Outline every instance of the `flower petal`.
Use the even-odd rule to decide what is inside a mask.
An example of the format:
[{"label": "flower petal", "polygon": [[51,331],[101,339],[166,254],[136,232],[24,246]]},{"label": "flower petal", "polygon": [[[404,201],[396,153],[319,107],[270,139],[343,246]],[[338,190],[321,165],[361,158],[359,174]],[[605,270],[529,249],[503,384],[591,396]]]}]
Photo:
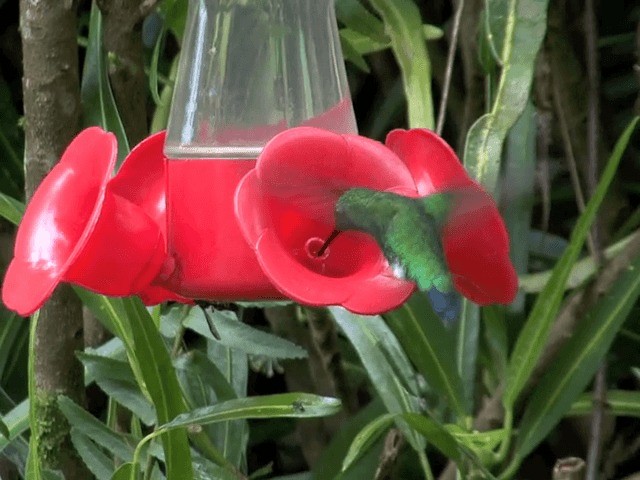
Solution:
[{"label": "flower petal", "polygon": [[424,129],[401,130],[397,129],[389,133],[385,141],[386,146],[402,159],[411,173],[421,196],[427,195],[448,189],[466,186],[473,183],[453,150],[443,139],[430,130]]},{"label": "flower petal", "polygon": [[161,131],[146,138],[133,148],[122,164],[116,176],[110,181],[109,185],[113,192],[142,208],[145,213],[157,223],[164,237],[166,238],[166,159],[163,153],[166,131]]},{"label": "flower petal", "polygon": [[115,136],[97,127],[91,127],[80,132],[67,147],[60,160],[42,181],[28,205],[17,233],[12,263],[7,272],[2,290],[3,301],[7,306],[23,315],[31,314],[42,305],[84,248],[97,223],[104,202],[106,187],[116,160],[117,148]]},{"label": "flower petal", "polygon": [[350,188],[363,187],[379,190],[385,190],[396,187],[416,188],[411,174],[402,161],[381,143],[355,135],[342,135],[310,127],[300,127],[285,131],[272,139],[267,145],[258,159],[257,166],[258,177],[269,194],[285,198],[290,203],[313,203],[324,204],[323,213],[332,212],[333,205],[341,193]]},{"label": "flower petal", "polygon": [[470,193],[467,187],[459,196],[459,201],[443,230],[443,244],[446,260],[454,279],[455,286],[464,296],[481,305],[496,303],[509,304],[517,294],[517,276],[509,257],[509,242],[506,228],[497,208],[491,197],[478,186],[473,186]]},{"label": "flower petal", "polygon": [[279,290],[288,297],[300,303],[314,306],[341,305],[355,313],[366,314],[376,314],[393,309],[405,301],[415,288],[411,282],[407,282],[383,275],[384,269],[380,269],[372,275],[366,266],[350,275],[338,278],[314,272],[288,253],[282,246],[279,239],[272,230],[266,230],[259,240],[256,249],[259,261],[265,273]]}]

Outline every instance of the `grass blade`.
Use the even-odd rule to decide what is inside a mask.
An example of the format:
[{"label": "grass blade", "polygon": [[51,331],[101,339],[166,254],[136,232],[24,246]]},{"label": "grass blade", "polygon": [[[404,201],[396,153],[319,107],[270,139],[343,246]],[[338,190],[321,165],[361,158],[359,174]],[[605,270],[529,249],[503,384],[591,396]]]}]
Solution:
[{"label": "grass blade", "polygon": [[528,319],[520,333],[510,359],[503,402],[507,410],[512,410],[516,400],[541,354],[553,322],[561,304],[567,279],[581,251],[590,227],[602,202],[610,184],[614,177],[623,153],[638,122],[637,116],[625,130],[618,141],[603,173],[597,188],[578,221],[572,233],[570,242],[553,271],[552,276],[536,300]]},{"label": "grass blade", "polygon": [[540,382],[529,400],[519,427],[519,433],[516,448],[516,459],[522,459],[535,448],[569,409],[573,402],[584,389],[595,373],[617,334],[640,295],[640,255],[631,264],[612,286],[610,291],[580,323],[578,329],[560,352]]}]

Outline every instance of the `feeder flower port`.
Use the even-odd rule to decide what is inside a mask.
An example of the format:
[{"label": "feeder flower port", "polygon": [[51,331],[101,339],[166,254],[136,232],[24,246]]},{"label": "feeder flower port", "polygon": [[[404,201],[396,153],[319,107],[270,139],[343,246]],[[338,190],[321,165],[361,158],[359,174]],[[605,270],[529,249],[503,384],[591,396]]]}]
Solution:
[{"label": "feeder flower port", "polygon": [[355,313],[376,314],[395,308],[405,301],[415,288],[412,282],[396,278],[378,246],[371,237],[359,232],[347,231],[338,236],[328,249],[318,255],[321,246],[334,229],[334,208],[339,197],[348,189],[360,187],[412,196],[423,196],[463,187],[477,190],[478,202],[471,206],[466,202],[455,205],[442,233],[443,248],[456,290],[477,304],[511,303],[517,291],[517,276],[509,258],[509,239],[503,222],[492,198],[469,177],[452,150],[440,137],[427,130],[395,130],[388,135],[387,146],[363,137],[349,134],[341,135],[305,126],[288,130],[272,139],[258,158],[256,167],[245,176],[236,190],[236,216],[245,238],[254,249],[263,271],[281,292],[300,303],[312,305],[341,305]]}]

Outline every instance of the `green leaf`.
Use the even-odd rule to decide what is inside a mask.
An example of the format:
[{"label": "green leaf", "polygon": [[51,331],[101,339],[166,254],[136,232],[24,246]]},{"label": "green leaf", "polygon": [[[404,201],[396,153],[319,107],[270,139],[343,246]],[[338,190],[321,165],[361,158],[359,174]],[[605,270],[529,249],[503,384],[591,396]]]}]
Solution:
[{"label": "green leaf", "polygon": [[72,428],[70,434],[73,445],[80,457],[91,472],[98,480],[109,480],[114,473],[113,461],[102,452],[96,445],[91,438],[83,434],[76,429]]},{"label": "green leaf", "polygon": [[132,439],[114,431],[67,397],[63,396],[58,396],[58,402],[60,409],[67,419],[70,425],[79,433],[85,435],[112,454],[123,461],[130,461],[133,456],[134,450],[130,443]]},{"label": "green leaf", "polygon": [[446,456],[455,462],[459,462],[462,456],[459,446],[455,439],[443,426],[426,416],[413,413],[406,413],[401,416],[409,425],[412,428],[418,432],[426,438],[428,442],[440,451]]},{"label": "green leaf", "polygon": [[391,40],[391,45],[402,74],[406,98],[408,105],[408,123],[411,128],[434,128],[434,119],[431,86],[431,67],[425,43],[420,11],[412,0],[370,0],[370,4],[380,15],[384,21],[385,29]]},{"label": "green leaf", "polygon": [[353,440],[343,461],[342,467],[342,471],[347,470],[360,456],[371,448],[375,443],[394,422],[394,416],[390,414],[384,414],[372,421],[361,430]]},{"label": "green leaf", "polygon": [[[340,36],[342,50],[345,60],[349,61],[365,73],[370,73],[369,66],[363,56],[358,50],[354,44],[353,36],[349,33],[355,33],[347,29],[342,29],[339,34]],[[366,37],[362,37],[366,41],[370,40]]]},{"label": "green leaf", "polygon": [[5,381],[9,380],[12,370],[13,362],[20,353],[20,349],[28,334],[28,330],[26,322],[16,314],[4,309],[0,304],[0,377]]},{"label": "green leaf", "polygon": [[2,418],[0,418],[0,435],[1,435],[7,439],[9,439],[11,435],[9,428],[7,426]]},{"label": "green leaf", "polygon": [[467,412],[472,412],[474,405],[474,397],[476,386],[476,375],[479,346],[480,324],[480,307],[463,297],[461,304],[461,310],[460,319],[455,326],[455,335],[456,341],[455,350],[456,360],[454,365],[457,367],[457,373],[461,379],[464,395],[463,399],[465,408]]},{"label": "green leaf", "polygon": [[599,367],[614,339],[640,295],[640,256],[638,256],[613,284],[607,295],[602,298],[591,312],[582,319],[572,336],[556,357],[538,384],[536,389],[530,397],[519,427],[518,441],[516,445],[516,458],[522,459],[536,447],[569,409],[572,403],[585,388]]},{"label": "green leaf", "polygon": [[[397,375],[389,361],[392,356],[383,354],[386,345],[392,338],[396,342],[393,334],[380,317],[369,317],[353,314],[340,307],[329,307],[335,320],[356,350],[369,375],[371,382],[383,401],[389,413],[396,414],[419,411],[417,404],[400,382]],[[403,432],[412,446],[417,451],[424,451],[425,441],[406,425],[403,421],[399,419],[398,426]],[[404,358],[403,362],[407,361],[403,351],[399,349],[397,355]],[[378,334],[373,330],[377,324]],[[381,334],[382,330],[386,328],[386,334]]]},{"label": "green leaf", "polygon": [[[139,366],[144,382],[156,409],[158,422],[165,423],[184,411],[186,407],[177,377],[167,350],[160,334],[150,315],[138,298],[127,298],[123,300],[135,346],[136,362]],[[188,478],[193,475],[190,452],[186,432],[182,431],[172,431],[162,436],[162,441],[166,460],[167,474],[168,478]]]},{"label": "green leaf", "polygon": [[[613,390],[606,391],[606,413],[618,417],[629,417],[640,418],[640,391]],[[590,415],[594,408],[594,397],[592,393],[584,393],[571,406],[570,410],[567,412],[566,416],[573,416]]]},{"label": "green leaf", "polygon": [[145,382],[137,358],[136,349],[132,332],[129,324],[123,298],[111,298],[88,291],[80,287],[74,287],[73,289],[83,303],[96,317],[102,324],[106,328],[121,340],[126,350],[130,365],[140,388],[145,395],[148,395]]},{"label": "green leaf", "polygon": [[160,2],[158,10],[160,14],[164,19],[165,24],[175,36],[178,42],[182,42],[183,37],[186,24],[188,0],[164,0]]},{"label": "green leaf", "polygon": [[335,3],[335,8],[337,19],[350,29],[362,35],[382,43],[388,43],[389,39],[385,32],[385,27],[383,23],[357,0],[337,0]]},{"label": "green leaf", "polygon": [[92,125],[99,126],[105,130],[113,132],[116,136],[118,141],[118,166],[129,152],[129,144],[124,127],[120,118],[110,85],[106,66],[107,58],[102,43],[102,16],[95,0],[93,0],[91,9],[88,42],[82,76],[81,97],[83,108],[83,125],[87,127]]},{"label": "green leaf", "polygon": [[[459,442],[456,436],[451,433],[442,425],[427,416],[413,413],[408,413],[401,415],[410,426],[425,437],[429,443],[454,462],[458,463],[465,458],[469,459],[475,467],[483,474],[483,478],[496,480],[477,455],[475,451],[469,448],[463,443]],[[456,426],[451,426],[454,428],[460,428]],[[469,435],[474,435],[475,433]]]},{"label": "green leaf", "polygon": [[[259,330],[239,321],[235,313],[230,311],[216,311],[212,312],[211,317],[221,337],[219,343],[226,347],[239,350],[251,355],[262,355],[273,358],[284,359],[292,359],[307,358],[307,353],[304,349],[281,337]],[[214,340],[213,336],[208,326],[202,309],[198,307],[191,309],[184,322],[184,326],[193,330],[205,337]]]},{"label": "green leaf", "polygon": [[194,480],[209,480],[213,479],[218,480],[238,480],[239,476],[235,473],[221,467],[203,457],[194,451],[193,456]]},{"label": "green leaf", "polygon": [[493,456],[493,451],[499,446],[501,442],[505,440],[507,433],[505,429],[500,429],[480,432],[476,431],[470,432],[462,429],[456,425],[444,425],[447,430],[456,440],[461,445],[480,456],[487,454]]},{"label": "green leaf", "polygon": [[[565,285],[565,290],[573,289],[583,284],[588,280],[593,277],[597,270],[597,265],[593,258],[589,256],[576,262],[572,269]],[[527,293],[538,293],[543,289],[550,279],[554,270],[549,270],[521,276],[519,280],[519,285],[521,290]],[[605,260],[609,260],[613,258],[628,245],[637,234],[637,232],[626,237],[602,251]]]},{"label": "green leaf", "polygon": [[29,400],[24,400],[3,416],[2,420],[7,428],[8,430],[8,434],[4,433],[0,437],[0,453],[12,441],[17,437],[21,435],[29,429]]},{"label": "green leaf", "polygon": [[1,192],[0,193],[0,216],[1,216],[10,222],[15,225],[19,224],[21,220],[25,210],[25,205],[21,202]]},{"label": "green leaf", "polygon": [[140,390],[130,365],[126,362],[112,359],[97,355],[78,352],[77,356],[85,367],[87,381],[92,380],[110,397],[136,415],[145,425],[150,426],[156,422],[156,415],[154,406],[150,403]]},{"label": "green leaf", "polygon": [[456,369],[455,352],[452,335],[444,326],[442,322],[432,310],[427,300],[423,294],[418,293],[412,296],[410,300],[397,309],[384,315],[389,326],[402,345],[408,356],[435,392],[447,399],[447,404],[454,412],[459,419],[464,418],[466,414],[462,381]]},{"label": "green leaf", "polygon": [[[322,452],[313,469],[313,479],[318,480],[330,480],[352,478],[373,478],[378,465],[379,451],[377,447],[381,447],[382,439],[375,447],[370,449],[361,459],[351,466],[347,473],[341,473],[344,457],[350,446],[357,435],[370,422],[384,413],[385,409],[379,397],[375,397],[369,404],[353,416],[349,418],[343,426],[334,436],[329,444]],[[373,456],[373,463],[368,461],[370,456]]]},{"label": "green leaf", "polygon": [[[235,391],[217,365],[210,361],[206,355],[199,351],[191,351],[186,354],[179,357],[174,362],[177,373],[187,395],[191,400],[192,404],[199,407],[207,405],[217,400],[222,401],[234,399],[238,397]],[[211,390],[211,395],[206,392]]]},{"label": "green leaf", "polygon": [[133,352],[133,340],[129,331],[126,325],[126,313],[123,305],[121,299],[113,298],[109,298],[78,287],[74,287],[75,292],[82,302],[101,323],[110,332],[122,340],[128,352]]},{"label": "green leaf", "polygon": [[[205,407],[219,402],[238,398],[236,392],[220,369],[204,353],[197,351],[193,351],[181,356],[174,362],[179,379],[189,403],[190,409]],[[245,420],[237,420],[219,424],[204,426],[205,431],[225,458],[238,469],[240,467],[245,454],[249,436],[248,427]],[[231,369],[230,374],[238,375],[235,369]],[[246,355],[244,363],[246,368]]]},{"label": "green leaf", "polygon": [[571,270],[581,251],[590,227],[602,202],[610,184],[614,177],[623,153],[639,119],[637,116],[626,129],[619,139],[603,173],[600,181],[593,195],[579,219],[572,233],[570,243],[555,267],[551,278],[538,297],[526,322],[519,335],[511,355],[503,400],[506,410],[512,410],[516,400],[523,388],[542,352],[554,319],[560,307],[566,282]]},{"label": "green leaf", "polygon": [[169,431],[181,427],[188,427],[194,425],[204,425],[217,422],[242,419],[279,418],[279,417],[298,418],[324,417],[337,413],[341,407],[340,400],[333,398],[304,393],[286,393],[254,397],[250,397],[225,401],[212,406],[197,409],[179,415],[171,421],[159,426],[158,430]]},{"label": "green leaf", "polygon": [[149,85],[152,97],[156,105],[162,105],[163,101],[160,97],[158,90],[158,67],[159,59],[164,43],[166,32],[166,27],[163,26],[156,40],[151,59],[149,78]]},{"label": "green leaf", "polygon": [[499,52],[502,63],[502,70],[491,112],[477,120],[468,132],[464,155],[464,162],[472,177],[484,185],[489,192],[495,192],[500,168],[503,143],[509,131],[523,111],[527,103],[534,73],[536,56],[546,31],[546,13],[548,0],[503,0],[508,1],[505,18],[500,21],[504,29],[502,34],[493,31],[494,38],[498,37],[502,39],[502,46]]},{"label": "green leaf", "polygon": [[496,61],[501,65],[504,61],[504,48],[508,33],[508,22],[514,20],[510,15],[510,9],[514,7],[510,0],[485,0],[485,10],[486,32],[487,40],[490,45],[489,49],[497,55]]},{"label": "green leaf", "polygon": [[438,40],[444,36],[444,32],[441,28],[434,25],[428,24],[423,24],[423,33],[424,37],[427,41]]},{"label": "green leaf", "polygon": [[111,480],[129,480],[131,476],[134,471],[134,465],[131,463],[125,463],[119,467],[111,478]]},{"label": "green leaf", "polygon": [[160,95],[160,99],[161,101],[155,109],[151,123],[150,133],[155,133],[164,129],[166,129],[170,112],[175,81],[178,69],[179,61],[179,54],[174,57],[174,58],[171,64],[169,75],[169,82],[164,86]]}]

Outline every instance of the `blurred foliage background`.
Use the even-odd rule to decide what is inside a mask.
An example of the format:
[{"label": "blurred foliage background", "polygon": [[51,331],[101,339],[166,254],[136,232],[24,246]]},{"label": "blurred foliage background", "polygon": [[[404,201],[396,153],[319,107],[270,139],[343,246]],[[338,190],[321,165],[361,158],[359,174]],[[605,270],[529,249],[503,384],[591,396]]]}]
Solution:
[{"label": "blurred foliage background", "polygon": [[[640,443],[640,321],[637,301],[640,289],[640,144],[633,132],[640,109],[640,7],[637,2],[580,0],[335,0],[350,87],[361,134],[381,141],[392,128],[421,126],[439,130],[471,172],[498,200],[511,235],[512,258],[520,276],[521,291],[512,306],[479,308],[467,303],[456,326],[446,329],[419,293],[397,311],[368,319],[337,308],[312,309],[290,304],[209,306],[223,340],[213,339],[201,309],[172,304],[146,310],[137,299],[109,299],[78,289],[68,295],[84,309],[84,348],[56,348],[64,334],[44,336],[35,323],[0,308],[0,478],[135,479],[375,479],[451,478],[590,479],[639,478]],[[102,0],[77,2],[0,0],[0,269],[8,263],[27,192],[40,180],[25,159],[41,122],[24,108],[36,92],[23,91],[23,79],[54,58],[61,34],[75,39],[66,53],[79,61],[76,78],[79,110],[70,122],[48,107],[53,92],[31,105],[51,123],[69,124],[47,147],[57,155],[82,126],[96,124],[118,133],[121,145],[132,145],[166,124],[188,0]],[[46,378],[58,377],[66,358],[84,368],[84,386],[76,373],[45,393]],[[21,50],[21,28],[41,21],[40,58],[28,44]],[[57,324],[54,310],[43,310],[40,322]],[[43,352],[55,352],[45,369],[35,359]],[[71,30],[55,26],[62,17]]]}]

